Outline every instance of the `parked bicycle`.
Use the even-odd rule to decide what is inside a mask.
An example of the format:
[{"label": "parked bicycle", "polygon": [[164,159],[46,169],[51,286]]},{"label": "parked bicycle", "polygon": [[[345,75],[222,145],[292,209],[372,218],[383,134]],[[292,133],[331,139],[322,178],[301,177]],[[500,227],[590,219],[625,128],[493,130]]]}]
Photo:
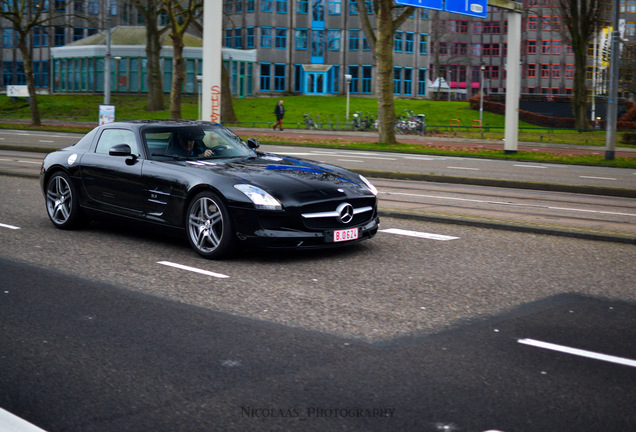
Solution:
[{"label": "parked bicycle", "polygon": [[405,115],[398,116],[395,126],[395,132],[398,134],[415,134],[424,135],[426,131],[425,114],[416,114],[413,112],[408,110],[404,110]]},{"label": "parked bicycle", "polygon": [[304,113],[303,116],[306,130],[307,129],[312,129],[317,128],[317,124],[310,115],[311,114]]},{"label": "parked bicycle", "polygon": [[371,114],[359,112],[353,114],[352,126],[354,130],[363,131],[372,131],[377,130],[377,121]]}]

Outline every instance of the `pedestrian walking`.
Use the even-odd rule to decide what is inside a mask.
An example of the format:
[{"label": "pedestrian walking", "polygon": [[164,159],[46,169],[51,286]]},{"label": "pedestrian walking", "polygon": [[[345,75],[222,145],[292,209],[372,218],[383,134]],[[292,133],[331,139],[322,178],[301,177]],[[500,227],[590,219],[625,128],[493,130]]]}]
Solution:
[{"label": "pedestrian walking", "polygon": [[283,104],[283,100],[280,100],[276,106],[274,111],[277,121],[277,123],[273,126],[273,130],[275,130],[278,126],[281,131],[283,131],[282,125],[282,121],[284,117],[285,111],[284,105]]}]

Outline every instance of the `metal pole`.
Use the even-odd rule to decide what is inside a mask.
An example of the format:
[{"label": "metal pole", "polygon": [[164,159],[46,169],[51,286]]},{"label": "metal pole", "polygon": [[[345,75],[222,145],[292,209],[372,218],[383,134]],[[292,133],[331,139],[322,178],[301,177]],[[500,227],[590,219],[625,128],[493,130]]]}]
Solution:
[{"label": "metal pole", "polygon": [[613,21],[613,28],[611,41],[610,69],[607,120],[605,160],[614,160],[615,155],[616,139],[618,96],[619,63],[620,47],[620,33],[618,27],[619,5],[619,0],[614,0]]},{"label": "metal pole", "polygon": [[480,108],[479,110],[480,114],[479,118],[480,122],[480,130],[483,126],[483,94],[484,88],[483,90],[484,72],[485,66],[482,61],[480,65]]},{"label": "metal pole", "polygon": [[516,153],[518,148],[518,132],[520,85],[520,57],[521,35],[522,14],[515,11],[508,11],[508,45],[506,86],[505,109],[505,138],[504,149],[505,153]]},{"label": "metal pole", "polygon": [[110,105],[111,97],[111,24],[110,11],[108,11],[107,16],[107,29],[106,48],[106,52],[104,60],[104,105]]}]

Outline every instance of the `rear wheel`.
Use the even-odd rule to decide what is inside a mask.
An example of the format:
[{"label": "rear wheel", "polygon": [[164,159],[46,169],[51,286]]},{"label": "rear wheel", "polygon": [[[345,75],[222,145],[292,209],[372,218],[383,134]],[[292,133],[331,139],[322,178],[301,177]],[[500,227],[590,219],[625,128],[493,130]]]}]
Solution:
[{"label": "rear wheel", "polygon": [[186,229],[189,242],[196,252],[205,258],[214,259],[218,259],[228,255],[233,248],[235,242],[232,233],[232,223],[226,206],[220,198],[215,194],[208,191],[204,191],[195,196],[188,207],[186,218]]},{"label": "rear wheel", "polygon": [[57,228],[64,229],[71,229],[80,226],[85,220],[79,207],[78,197],[74,186],[69,176],[65,173],[60,171],[52,175],[48,180],[46,184],[46,195],[45,199],[48,214],[50,219]]}]

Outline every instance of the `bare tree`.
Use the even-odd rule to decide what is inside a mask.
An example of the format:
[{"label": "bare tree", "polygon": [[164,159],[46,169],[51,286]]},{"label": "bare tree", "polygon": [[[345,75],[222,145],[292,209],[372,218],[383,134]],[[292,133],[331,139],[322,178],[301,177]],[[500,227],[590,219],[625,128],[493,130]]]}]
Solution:
[{"label": "bare tree", "polygon": [[588,44],[594,34],[595,30],[599,29],[608,11],[607,7],[609,3],[604,0],[558,0],[561,15],[567,32],[566,37],[572,48],[574,55],[573,112],[575,120],[575,127],[579,129],[587,129],[588,125],[587,110],[587,99],[588,94],[586,85],[587,55]]},{"label": "bare tree", "polygon": [[377,72],[378,114],[379,142],[391,144],[396,144],[395,129],[395,114],[393,90],[393,59],[394,35],[396,31],[413,12],[415,8],[395,5],[393,0],[373,0],[372,4],[374,11],[376,30],[372,26],[369,13],[364,0],[356,0],[362,27],[374,56]]},{"label": "bare tree", "polygon": [[181,118],[181,90],[185,77],[185,73],[183,61],[184,35],[191,23],[197,19],[200,15],[203,7],[203,0],[162,0],[164,8],[167,14],[169,20],[170,34],[173,44],[173,71],[170,98],[170,117],[174,119]]},{"label": "bare tree", "polygon": [[44,0],[0,0],[0,16],[9,22],[17,37],[17,46],[20,52],[23,62],[25,76],[29,97],[29,102],[32,126],[41,126],[41,121],[35,86],[35,80],[33,72],[33,48],[29,41],[29,37],[35,27],[42,27],[49,26],[54,19],[61,17],[66,16],[66,6],[70,1],[54,5]]},{"label": "bare tree", "polygon": [[163,84],[163,79],[160,64],[161,37],[170,27],[159,28],[158,22],[158,18],[163,8],[163,4],[162,0],[133,0],[133,2],[139,12],[144,18],[146,30],[146,50],[147,62],[148,95],[147,108],[148,111],[156,111],[164,109]]}]

